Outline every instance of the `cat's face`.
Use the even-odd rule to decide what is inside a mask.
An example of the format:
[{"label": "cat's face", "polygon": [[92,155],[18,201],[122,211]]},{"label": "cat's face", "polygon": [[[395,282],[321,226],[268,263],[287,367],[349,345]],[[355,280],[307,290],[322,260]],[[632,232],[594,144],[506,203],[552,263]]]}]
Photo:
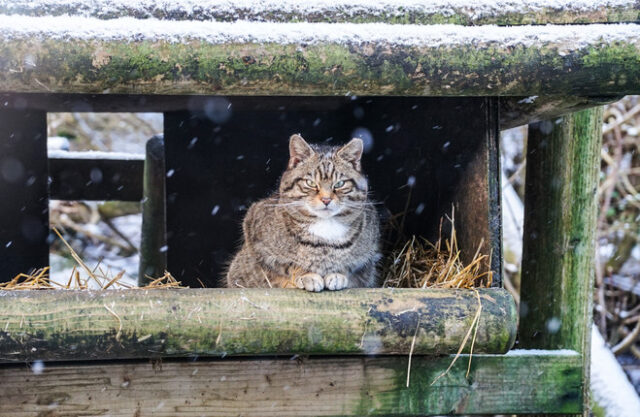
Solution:
[{"label": "cat's face", "polygon": [[322,218],[329,218],[335,216],[344,216],[354,212],[363,210],[367,197],[367,181],[361,170],[361,158],[363,150],[363,142],[359,139],[353,139],[343,147],[331,147],[311,146],[299,135],[293,135],[290,139],[290,157],[288,167],[282,177],[279,190],[281,200],[288,210],[296,210],[307,216]]}]

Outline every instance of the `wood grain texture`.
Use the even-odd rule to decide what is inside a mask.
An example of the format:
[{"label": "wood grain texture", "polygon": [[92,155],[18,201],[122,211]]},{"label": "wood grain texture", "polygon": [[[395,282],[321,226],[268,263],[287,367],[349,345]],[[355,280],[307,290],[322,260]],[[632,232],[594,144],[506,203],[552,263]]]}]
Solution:
[{"label": "wood grain texture", "polygon": [[592,312],[596,226],[597,191],[602,130],[602,107],[571,114],[558,119],[530,125],[528,141],[525,204],[525,213],[520,322],[519,330],[520,346],[525,348],[548,349],[568,348],[581,352],[585,358],[584,369],[585,387],[589,372],[589,347]]},{"label": "wood grain texture", "polygon": [[[479,248],[483,248],[480,252],[488,256],[485,266],[494,272],[493,277],[493,286],[502,286],[501,274],[494,271],[502,271],[502,227],[499,156],[498,144],[499,140],[498,113],[498,100],[486,97],[481,104],[481,109],[476,116],[484,118],[484,140],[478,142],[475,149],[470,146],[464,151],[470,156],[470,161],[461,170],[460,186],[456,187],[454,200],[455,214],[455,226],[461,252],[461,259],[466,264],[470,264]],[[441,215],[451,215],[450,208],[445,208],[446,212]]]},{"label": "wood grain texture", "polygon": [[539,355],[534,353],[525,355],[474,355],[469,375],[465,378],[468,357],[461,357],[448,374],[432,385],[433,380],[448,367],[452,357],[431,358],[414,356],[412,360],[410,386],[406,387],[407,357],[332,357],[305,359],[216,360],[212,361],[145,363],[41,364],[30,367],[24,365],[0,367],[0,415],[16,417],[38,416],[92,416],[96,415],[123,416],[254,416],[259,417],[389,415],[400,416],[529,413],[542,410],[549,412],[579,412],[581,405],[581,355],[566,353]]},{"label": "wood grain texture", "polygon": [[[0,292],[0,361],[114,359],[176,356],[180,357],[273,354],[408,354],[415,335],[415,354],[446,354],[456,352],[469,328],[478,307],[476,293],[467,290],[355,289],[336,292],[310,293],[301,290],[273,289],[183,289],[179,290],[61,291]],[[515,336],[516,312],[512,297],[501,288],[479,290],[483,307],[474,353],[503,353],[512,346]]]}]

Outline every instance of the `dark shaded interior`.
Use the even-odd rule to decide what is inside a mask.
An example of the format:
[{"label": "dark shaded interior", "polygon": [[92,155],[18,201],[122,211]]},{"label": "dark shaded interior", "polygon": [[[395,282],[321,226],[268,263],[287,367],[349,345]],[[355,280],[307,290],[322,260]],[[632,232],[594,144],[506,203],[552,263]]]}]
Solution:
[{"label": "dark shaded interior", "polygon": [[368,176],[373,199],[377,202],[386,225],[392,216],[404,214],[403,228],[388,228],[385,237],[385,253],[395,244],[404,243],[403,238],[414,235],[436,238],[441,215],[451,212],[452,202],[456,204],[461,248],[465,257],[472,256],[480,241],[486,241],[485,252],[493,251],[493,267],[499,284],[500,235],[497,148],[497,100],[484,98],[330,97],[212,97],[187,110],[165,113],[165,132],[167,183],[168,269],[183,283],[195,287],[217,285],[241,240],[241,221],[250,204],[274,191],[288,159],[288,137],[299,132],[310,142],[340,145],[356,135],[366,141],[363,168]]}]

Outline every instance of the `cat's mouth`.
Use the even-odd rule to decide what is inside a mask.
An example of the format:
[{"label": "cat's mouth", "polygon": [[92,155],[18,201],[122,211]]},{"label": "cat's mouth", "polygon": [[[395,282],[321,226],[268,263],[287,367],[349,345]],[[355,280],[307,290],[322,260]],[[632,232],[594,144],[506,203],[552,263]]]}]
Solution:
[{"label": "cat's mouth", "polygon": [[327,218],[331,217],[335,215],[340,211],[340,207],[333,206],[329,205],[331,206],[326,206],[317,208],[313,207],[309,207],[310,212],[318,217],[323,218]]}]

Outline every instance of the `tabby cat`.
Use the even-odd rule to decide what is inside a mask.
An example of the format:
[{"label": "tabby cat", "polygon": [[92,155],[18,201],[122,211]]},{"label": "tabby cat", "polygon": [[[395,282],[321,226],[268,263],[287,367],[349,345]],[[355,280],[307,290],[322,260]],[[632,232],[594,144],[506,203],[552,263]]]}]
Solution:
[{"label": "tabby cat", "polygon": [[308,291],[337,290],[353,287],[372,287],[376,285],[376,264],[379,259],[379,219],[375,208],[368,198],[368,182],[361,169],[363,141],[355,138],[342,147],[310,145],[299,135],[292,135],[289,144],[290,157],[287,168],[281,178],[278,192],[263,200],[256,202],[249,208],[243,223],[244,242],[239,252],[235,255],[227,274],[227,287],[297,287]]}]

